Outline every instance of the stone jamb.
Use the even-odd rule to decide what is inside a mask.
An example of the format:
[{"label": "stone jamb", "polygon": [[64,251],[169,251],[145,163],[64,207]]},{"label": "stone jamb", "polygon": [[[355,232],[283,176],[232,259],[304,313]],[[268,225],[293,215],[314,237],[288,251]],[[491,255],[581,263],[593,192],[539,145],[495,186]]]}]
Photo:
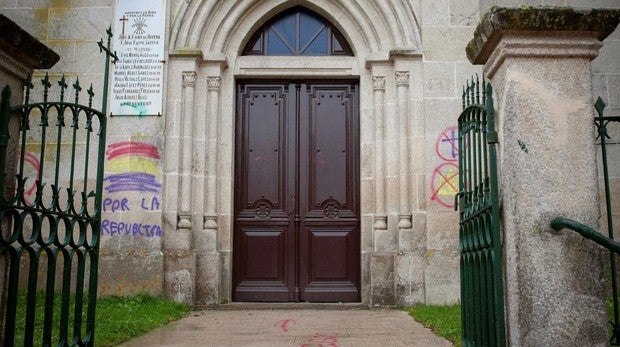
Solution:
[{"label": "stone jamb", "polygon": [[[192,216],[189,206],[185,212],[181,208],[181,201],[185,198],[182,194],[183,166],[184,137],[188,132],[191,140],[191,128],[187,129],[184,123],[186,116],[184,111],[189,107],[193,113],[194,89],[200,80],[196,70],[203,53],[190,49],[185,49],[169,54],[168,64],[166,118],[165,135],[166,147],[164,183],[163,210],[164,224],[162,250],[164,257],[164,292],[166,296],[180,302],[195,304],[196,259],[193,249],[194,238],[192,228]],[[182,219],[183,223],[179,224]]]}]

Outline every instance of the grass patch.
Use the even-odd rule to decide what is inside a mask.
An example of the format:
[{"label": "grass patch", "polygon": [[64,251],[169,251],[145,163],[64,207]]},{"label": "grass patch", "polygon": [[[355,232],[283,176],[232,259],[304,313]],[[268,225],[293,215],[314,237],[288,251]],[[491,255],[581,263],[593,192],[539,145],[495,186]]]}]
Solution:
[{"label": "grass patch", "polygon": [[190,306],[148,295],[143,294],[130,297],[106,297],[98,300],[96,313],[95,346],[111,346],[143,334],[158,327],[163,326],[172,321],[177,320],[187,315],[191,310]]},{"label": "grass patch", "polygon": [[[418,322],[429,328],[438,335],[445,338],[454,343],[455,346],[462,347],[461,324],[461,305],[452,305],[450,306],[422,306],[408,307],[404,309],[407,312]],[[606,302],[608,318],[612,322],[614,321],[613,302],[613,298],[608,298]],[[611,335],[611,326],[609,329]]]},{"label": "grass patch", "polygon": [[460,347],[462,346],[461,330],[461,305],[451,305],[449,306],[418,306],[405,308],[405,311],[409,313],[416,321],[431,329],[434,333],[451,341],[455,346]]},{"label": "grass patch", "polygon": [[[183,317],[192,310],[189,306],[145,294],[134,295],[136,296],[124,297],[110,296],[98,298],[97,303],[95,325],[95,346],[112,346],[136,337],[156,328]],[[16,322],[16,345],[24,345],[23,341],[25,325],[25,317],[26,297],[25,292],[19,295]],[[35,330],[34,345],[41,345],[44,313],[44,292],[38,292],[37,297],[35,320]],[[52,341],[54,346],[58,340],[61,294],[55,293],[54,324],[52,331]],[[73,327],[74,298],[71,303],[69,322],[69,340],[72,336]],[[82,335],[84,335],[86,315],[83,311],[83,324]]]}]

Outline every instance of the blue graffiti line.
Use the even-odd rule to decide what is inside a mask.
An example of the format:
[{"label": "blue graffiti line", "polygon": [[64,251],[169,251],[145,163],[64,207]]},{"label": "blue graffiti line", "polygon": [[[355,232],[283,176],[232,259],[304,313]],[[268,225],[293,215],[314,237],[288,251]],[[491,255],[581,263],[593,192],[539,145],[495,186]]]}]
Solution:
[{"label": "blue graffiti line", "polygon": [[137,191],[159,193],[161,186],[161,184],[157,182],[155,176],[150,174],[135,172],[127,172],[129,173],[116,174],[107,176],[104,180],[108,183],[105,188],[106,192],[111,193],[126,191]]},{"label": "blue graffiti line", "polygon": [[128,223],[111,221],[104,219],[101,223],[101,229],[100,233],[102,236],[107,235],[112,236],[119,235],[127,235],[136,237],[139,236],[150,238],[153,237],[161,237],[162,233],[161,226],[156,224]]},{"label": "blue graffiti line", "polygon": [[456,158],[458,154],[458,137],[456,133],[456,130],[451,130],[451,134],[450,138],[444,135],[445,139],[441,139],[441,142],[448,142],[451,146],[452,147],[451,154],[452,158]]}]

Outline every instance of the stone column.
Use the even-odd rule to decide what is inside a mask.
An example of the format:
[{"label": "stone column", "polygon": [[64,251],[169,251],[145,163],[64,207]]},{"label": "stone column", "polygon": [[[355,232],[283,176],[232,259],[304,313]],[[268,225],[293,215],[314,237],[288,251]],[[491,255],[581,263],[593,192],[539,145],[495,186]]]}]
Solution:
[{"label": "stone column", "polygon": [[375,122],[375,170],[374,174],[375,184],[375,213],[374,228],[378,230],[383,230],[387,229],[387,218],[385,206],[385,168],[384,163],[385,127],[384,123],[385,109],[385,76],[372,76],[374,93],[373,98]]},{"label": "stone column", "polygon": [[182,136],[181,142],[182,144],[181,170],[180,175],[181,181],[180,190],[178,191],[180,204],[179,208],[177,228],[182,229],[190,229],[192,225],[191,218],[192,184],[192,165],[193,145],[192,130],[194,126],[194,90],[196,82],[196,71],[184,71],[182,74],[183,87],[182,94],[182,111],[183,115]]},{"label": "stone column", "polygon": [[410,229],[412,225],[411,221],[410,198],[411,193],[409,186],[409,140],[410,136],[409,131],[409,108],[408,106],[409,72],[405,71],[397,71],[395,75],[397,90],[397,109],[396,113],[399,118],[399,125],[398,129],[399,133],[399,175],[400,185],[399,218],[398,229]]},{"label": "stone column", "polygon": [[510,346],[583,346],[606,345],[608,340],[603,287],[603,260],[601,247],[569,230],[554,233],[549,225],[552,219],[559,216],[570,218],[593,227],[598,227],[599,208],[590,62],[596,56],[604,38],[614,30],[620,17],[620,10],[577,12],[571,9],[517,9],[495,8],[484,16],[468,49],[468,57],[473,63],[484,64],[484,71],[494,88],[500,152],[500,192],[504,245],[506,330]]},{"label": "stone column", "polygon": [[[221,78],[216,76],[207,77],[208,87],[208,97],[207,106],[209,127],[207,129],[207,143],[208,163],[206,175],[206,182],[207,192],[216,192],[217,186],[216,184],[217,176],[217,145],[218,113],[219,107],[219,97],[221,82]],[[204,223],[204,229],[217,231],[217,212],[216,208],[217,194],[208,193],[206,199]]]}]

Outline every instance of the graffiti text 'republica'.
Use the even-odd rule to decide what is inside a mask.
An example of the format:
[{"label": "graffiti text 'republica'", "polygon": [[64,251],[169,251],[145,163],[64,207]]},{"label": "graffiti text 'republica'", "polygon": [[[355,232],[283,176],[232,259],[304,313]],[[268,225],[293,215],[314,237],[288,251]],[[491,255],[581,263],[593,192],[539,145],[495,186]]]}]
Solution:
[{"label": "graffiti text 'republica'", "polygon": [[104,218],[101,223],[101,235],[116,236],[124,235],[148,237],[161,237],[162,233],[161,226],[156,224],[128,223],[111,221]]}]

